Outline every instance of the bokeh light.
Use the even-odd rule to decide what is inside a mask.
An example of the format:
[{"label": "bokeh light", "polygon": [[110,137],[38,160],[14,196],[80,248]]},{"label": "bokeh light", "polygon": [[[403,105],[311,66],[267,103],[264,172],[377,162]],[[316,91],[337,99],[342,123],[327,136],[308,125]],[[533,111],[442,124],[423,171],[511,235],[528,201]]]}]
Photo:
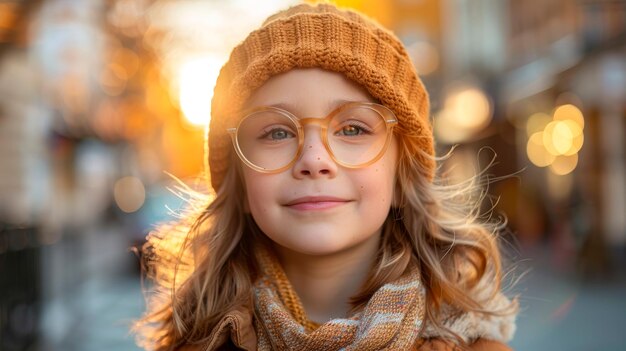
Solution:
[{"label": "bokeh light", "polygon": [[142,182],[138,177],[128,176],[117,180],[114,186],[114,198],[117,205],[123,212],[130,213],[135,212],[143,206],[145,199],[145,188]]},{"label": "bokeh light", "polygon": [[574,122],[579,125],[582,130],[585,124],[583,115],[581,111],[575,106],[571,104],[567,104],[560,106],[555,110],[554,115],[554,120],[570,120]]},{"label": "bokeh light", "polygon": [[552,120],[551,116],[545,113],[539,112],[530,116],[527,121],[526,126],[527,135],[530,136],[538,132],[543,131],[548,123]]},{"label": "bokeh light", "polygon": [[436,47],[431,43],[424,41],[417,41],[407,47],[407,51],[411,58],[415,66],[418,73],[422,76],[426,76],[437,71],[440,65],[440,56]]},{"label": "bokeh light", "polygon": [[546,167],[550,165],[556,157],[547,151],[544,145],[544,132],[540,131],[533,134],[529,139],[527,145],[527,154],[530,161],[534,164],[539,167]]},{"label": "bokeh light", "polygon": [[578,163],[578,153],[582,148],[584,141],[584,118],[582,113],[576,106],[569,104],[565,104],[556,108],[552,117],[546,114],[541,112],[531,115],[528,119],[526,127],[526,131],[529,136],[527,143],[527,155],[530,161],[535,165],[539,167],[549,167],[550,171],[557,175],[565,175],[571,173],[576,167]]},{"label": "bokeh light", "polygon": [[444,103],[444,108],[436,115],[435,124],[435,132],[439,140],[449,143],[457,143],[467,140],[482,130],[490,123],[492,116],[491,105],[491,101],[483,91],[477,87],[465,84],[459,84],[448,93]]},{"label": "bokeh light", "polygon": [[578,156],[579,155],[575,154],[570,156],[556,156],[554,160],[550,165],[550,170],[554,173],[558,175],[565,175],[571,173],[576,167],[578,163]]},{"label": "bokeh light", "polygon": [[463,89],[452,95],[446,100],[446,108],[455,112],[453,116],[458,126],[464,129],[476,130],[489,122],[491,117],[491,111],[489,99],[483,91],[475,87],[468,87],[470,88]]}]

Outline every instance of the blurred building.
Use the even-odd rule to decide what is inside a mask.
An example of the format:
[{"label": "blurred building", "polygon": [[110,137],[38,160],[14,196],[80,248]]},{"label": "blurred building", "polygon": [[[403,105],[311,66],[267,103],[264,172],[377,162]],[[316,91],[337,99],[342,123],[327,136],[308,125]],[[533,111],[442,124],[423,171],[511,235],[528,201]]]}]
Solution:
[{"label": "blurred building", "polygon": [[[611,267],[611,260],[623,261],[626,244],[626,223],[623,215],[626,209],[625,157],[623,144],[626,113],[626,3],[613,1],[553,1],[543,4],[541,9],[532,2],[511,2],[511,24],[508,54],[512,65],[502,85],[507,106],[506,116],[518,129],[518,152],[520,160],[531,160],[528,172],[534,180],[535,208],[537,203],[544,205],[547,239],[551,241],[556,253],[568,253],[574,256],[570,259],[564,258],[563,265],[576,264],[582,272],[591,275],[606,273]],[[532,137],[537,132],[542,132],[543,151]],[[566,134],[559,134],[562,126],[574,120],[580,127],[562,129]],[[522,206],[518,222],[524,221],[523,215],[531,203]]]}]

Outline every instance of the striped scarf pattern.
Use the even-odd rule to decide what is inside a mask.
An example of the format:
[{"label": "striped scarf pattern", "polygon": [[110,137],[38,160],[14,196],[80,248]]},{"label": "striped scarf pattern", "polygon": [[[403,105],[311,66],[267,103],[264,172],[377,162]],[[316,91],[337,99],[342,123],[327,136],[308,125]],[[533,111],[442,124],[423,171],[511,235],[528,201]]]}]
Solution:
[{"label": "striped scarf pattern", "polygon": [[337,318],[320,325],[308,319],[302,305],[275,256],[266,249],[260,248],[258,256],[263,275],[255,284],[254,290],[255,320],[259,351],[282,350],[306,351],[311,350],[407,350],[414,347],[423,325],[425,296],[425,291],[420,281],[419,271],[415,269],[393,282],[385,285],[375,292],[363,310],[348,318]]}]

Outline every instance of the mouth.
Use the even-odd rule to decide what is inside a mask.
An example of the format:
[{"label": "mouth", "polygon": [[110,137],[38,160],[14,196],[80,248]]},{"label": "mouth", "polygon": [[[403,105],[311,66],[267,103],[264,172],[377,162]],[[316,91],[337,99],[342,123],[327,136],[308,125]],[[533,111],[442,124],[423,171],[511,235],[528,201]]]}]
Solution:
[{"label": "mouth", "polygon": [[335,197],[323,196],[314,196],[310,197],[303,197],[291,200],[283,206],[291,209],[304,211],[311,210],[323,210],[332,208],[340,206],[350,202],[350,200]]}]

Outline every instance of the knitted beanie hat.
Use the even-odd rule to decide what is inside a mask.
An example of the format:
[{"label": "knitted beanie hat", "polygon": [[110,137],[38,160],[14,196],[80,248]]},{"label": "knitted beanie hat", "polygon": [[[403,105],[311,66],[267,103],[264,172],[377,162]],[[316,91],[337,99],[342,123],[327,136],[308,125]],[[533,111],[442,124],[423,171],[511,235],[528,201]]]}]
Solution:
[{"label": "knitted beanie hat", "polygon": [[270,16],[259,29],[252,32],[244,41],[234,48],[227,63],[222,67],[216,83],[211,109],[211,119],[208,135],[208,164],[213,190],[218,191],[223,181],[231,159],[229,153],[233,152],[230,137],[226,131],[228,127],[236,124],[239,111],[251,94],[271,77],[295,68],[307,68],[316,67],[340,73],[362,86],[376,99],[395,113],[399,122],[395,131],[406,138],[414,138],[414,144],[423,152],[414,152],[414,157],[426,168],[428,178],[432,180],[435,169],[434,154],[434,144],[429,117],[429,103],[427,93],[403,45],[396,36],[371,19],[355,11],[339,9],[331,4],[324,3],[315,5],[300,4]]}]

